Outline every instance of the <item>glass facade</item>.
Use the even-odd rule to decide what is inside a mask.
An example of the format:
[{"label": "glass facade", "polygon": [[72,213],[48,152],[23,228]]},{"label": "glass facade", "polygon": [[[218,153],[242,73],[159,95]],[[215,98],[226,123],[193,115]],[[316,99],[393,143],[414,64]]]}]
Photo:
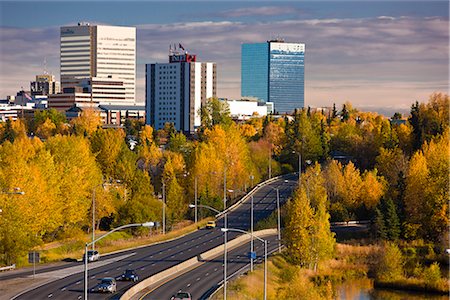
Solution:
[{"label": "glass facade", "polygon": [[304,44],[278,43],[271,42],[270,47],[269,72],[269,100],[274,103],[274,108],[277,113],[288,113],[293,112],[295,108],[304,108]]},{"label": "glass facade", "polygon": [[250,96],[257,97],[265,102],[273,102],[275,113],[292,113],[295,108],[304,108],[304,64],[305,44],[277,42],[272,41],[267,43],[247,44],[242,44],[242,66],[241,75],[242,89],[241,94],[243,97]]},{"label": "glass facade", "polygon": [[244,97],[256,97],[265,102],[269,101],[269,88],[268,84],[269,64],[269,43],[258,43],[254,44],[242,44],[241,71],[241,95]]}]

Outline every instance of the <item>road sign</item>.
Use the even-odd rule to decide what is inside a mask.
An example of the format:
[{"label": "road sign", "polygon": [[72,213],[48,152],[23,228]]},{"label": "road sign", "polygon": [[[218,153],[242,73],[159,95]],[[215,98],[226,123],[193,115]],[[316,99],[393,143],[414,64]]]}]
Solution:
[{"label": "road sign", "polygon": [[40,261],[40,253],[38,252],[32,251],[34,252],[29,252],[28,255],[28,262],[31,263],[39,263]]},{"label": "road sign", "polygon": [[256,259],[256,252],[248,252],[248,258],[255,259]]}]

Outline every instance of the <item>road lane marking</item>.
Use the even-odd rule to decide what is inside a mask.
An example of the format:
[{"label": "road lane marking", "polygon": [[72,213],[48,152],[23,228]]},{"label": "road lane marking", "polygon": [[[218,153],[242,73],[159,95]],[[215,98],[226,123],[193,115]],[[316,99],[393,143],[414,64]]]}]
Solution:
[{"label": "road lane marking", "polygon": [[67,290],[66,289],[66,287],[64,287],[60,290],[63,291]]},{"label": "road lane marking", "polygon": [[50,294],[49,293],[48,298],[51,298],[53,295],[54,294]]}]

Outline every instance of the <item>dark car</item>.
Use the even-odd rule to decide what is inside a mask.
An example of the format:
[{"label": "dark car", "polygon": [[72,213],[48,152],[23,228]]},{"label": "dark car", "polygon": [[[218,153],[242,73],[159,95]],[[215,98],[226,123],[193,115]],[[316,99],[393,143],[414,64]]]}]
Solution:
[{"label": "dark car", "polygon": [[175,295],[171,297],[171,300],[192,300],[192,297],[190,293],[186,292],[181,292],[181,291],[175,294]]},{"label": "dark car", "polygon": [[119,280],[126,281],[130,281],[137,282],[139,279],[139,277],[135,271],[131,269],[128,269],[123,272],[123,274],[117,279]]},{"label": "dark car", "polygon": [[108,277],[100,279],[101,281],[94,290],[94,291],[104,293],[115,293],[117,289],[116,282],[117,281],[113,278]]}]

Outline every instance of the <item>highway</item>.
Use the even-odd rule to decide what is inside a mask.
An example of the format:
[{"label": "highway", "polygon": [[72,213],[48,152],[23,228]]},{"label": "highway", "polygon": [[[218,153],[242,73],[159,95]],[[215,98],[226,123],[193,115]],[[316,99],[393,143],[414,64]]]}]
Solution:
[{"label": "highway", "polygon": [[[170,299],[171,296],[180,291],[191,293],[193,299],[207,299],[213,290],[223,282],[223,254],[222,256],[206,262],[200,266],[181,275],[149,291],[142,299]],[[227,281],[230,282],[230,277],[237,272],[247,270],[246,265],[249,269],[249,259],[246,254],[250,251],[250,243],[246,243],[233,250],[228,252],[227,265]],[[257,253],[257,262],[264,262],[264,245],[256,239],[254,241],[254,248]],[[268,253],[278,248],[276,236],[262,238],[268,240]]]},{"label": "highway", "polygon": [[[102,277],[117,277],[126,269],[134,269],[142,279],[150,276],[218,246],[223,243],[223,233],[217,230],[208,230],[202,229],[175,240],[133,250],[125,251],[114,255],[116,258],[130,255],[118,261],[107,264],[89,271],[89,289],[94,288]],[[49,283],[20,295],[17,299],[83,299],[84,273],[79,272],[75,274]],[[276,193],[272,188],[280,187],[280,199],[283,203],[291,193],[297,183],[295,175],[288,175],[262,187],[254,192],[254,217],[255,223],[269,215],[276,207]],[[250,221],[250,198],[228,214],[228,227],[248,230]],[[134,284],[129,282],[117,282],[117,294],[121,294]],[[112,295],[89,293],[89,299],[106,299]],[[235,238],[238,234],[234,232],[228,232],[228,240]],[[216,222],[218,227],[223,227],[223,217]],[[99,262],[111,258],[105,255]],[[78,263],[79,267],[84,264]]]}]

